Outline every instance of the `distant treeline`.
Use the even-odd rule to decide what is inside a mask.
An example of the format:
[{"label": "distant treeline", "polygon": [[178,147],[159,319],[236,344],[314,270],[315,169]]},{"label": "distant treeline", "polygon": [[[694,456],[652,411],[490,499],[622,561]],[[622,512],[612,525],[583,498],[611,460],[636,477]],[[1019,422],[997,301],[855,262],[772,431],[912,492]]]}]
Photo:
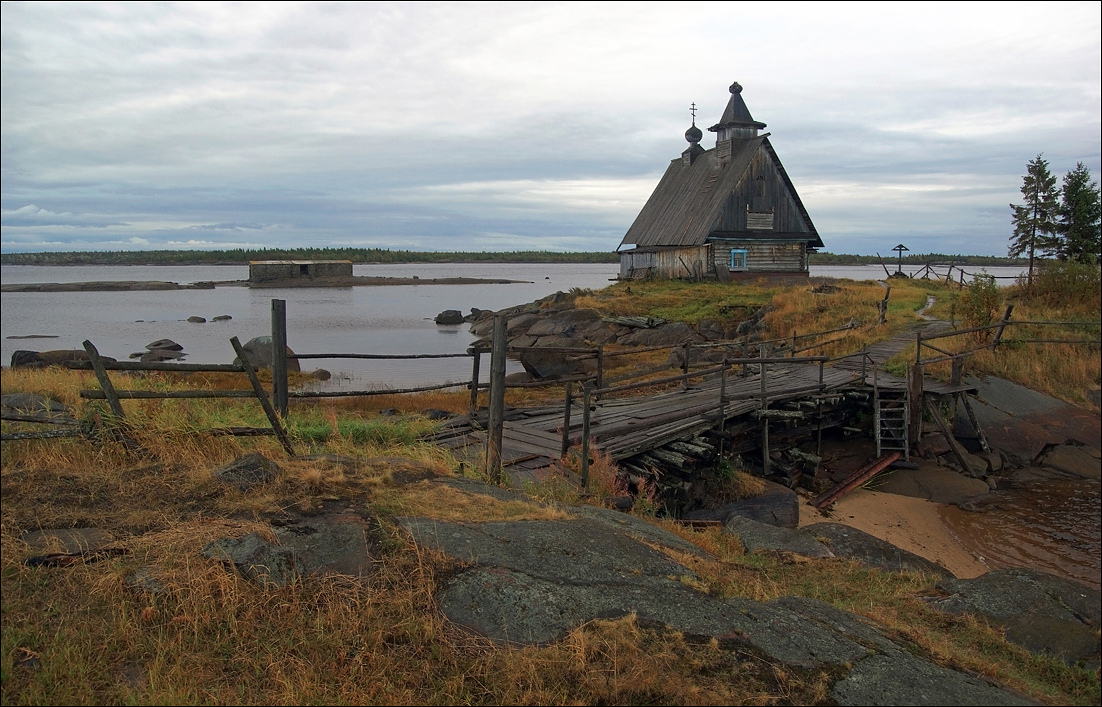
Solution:
[{"label": "distant treeline", "polygon": [[[538,251],[486,252],[437,252],[364,248],[308,248],[274,249],[187,250],[103,251],[20,253],[0,254],[0,263],[14,265],[151,265],[234,264],[257,260],[349,260],[355,263],[615,263],[619,257],[616,252],[560,252]],[[1025,266],[1028,261],[1023,258],[932,253],[905,255],[902,261],[907,264],[946,263],[974,266]],[[818,251],[809,261],[814,265],[845,265],[876,264],[880,262],[878,256],[839,254]],[[883,258],[887,264],[899,262],[893,252]]]},{"label": "distant treeline", "polygon": [[[954,263],[958,265],[981,266],[1028,266],[1028,259],[994,256],[968,255],[953,255],[937,253],[904,255],[902,262],[909,265],[942,264]],[[850,265],[879,264],[882,258],[884,263],[891,265],[899,262],[898,256],[893,251],[886,256],[839,254],[821,251],[810,256],[810,265]]]},{"label": "distant treeline", "polygon": [[230,264],[245,263],[252,260],[349,260],[355,263],[451,263],[458,262],[481,263],[607,263],[618,262],[618,254],[610,252],[560,252],[538,251],[488,252],[434,252],[364,248],[295,248],[291,249],[236,249],[207,251],[187,250],[160,250],[138,251],[14,253],[0,254],[0,263],[15,265],[153,265]]}]

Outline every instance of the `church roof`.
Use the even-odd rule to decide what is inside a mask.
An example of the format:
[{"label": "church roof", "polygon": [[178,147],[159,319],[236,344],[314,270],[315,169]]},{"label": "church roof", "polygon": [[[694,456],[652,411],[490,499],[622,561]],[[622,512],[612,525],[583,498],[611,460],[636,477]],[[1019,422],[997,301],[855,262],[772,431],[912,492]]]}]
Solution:
[{"label": "church roof", "polygon": [[703,245],[712,233],[712,227],[728,199],[749,167],[754,155],[761,149],[766,150],[775,165],[807,228],[805,233],[761,233],[744,235],[753,239],[805,241],[812,248],[824,247],[791,181],[773,150],[766,134],[754,138],[732,141],[730,159],[722,161],[717,148],[706,150],[686,166],[680,158],[672,161],[652,194],[622,240],[621,246],[633,244],[638,248]]}]

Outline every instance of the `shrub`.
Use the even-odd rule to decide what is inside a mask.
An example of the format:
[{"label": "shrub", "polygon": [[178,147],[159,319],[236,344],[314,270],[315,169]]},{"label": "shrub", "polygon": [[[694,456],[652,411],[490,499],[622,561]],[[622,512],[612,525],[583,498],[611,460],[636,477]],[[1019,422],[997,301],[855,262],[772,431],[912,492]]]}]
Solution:
[{"label": "shrub", "polygon": [[1059,307],[1066,310],[1081,310],[1096,312],[1102,307],[1102,273],[1098,265],[1081,263],[1073,261],[1044,261],[1035,274],[1032,290],[1028,292],[1028,299],[1053,307]]},{"label": "shrub", "polygon": [[995,319],[1000,302],[999,288],[996,284],[994,277],[987,275],[976,275],[972,281],[957,295],[955,302],[955,312],[964,328],[983,326],[991,323]]}]

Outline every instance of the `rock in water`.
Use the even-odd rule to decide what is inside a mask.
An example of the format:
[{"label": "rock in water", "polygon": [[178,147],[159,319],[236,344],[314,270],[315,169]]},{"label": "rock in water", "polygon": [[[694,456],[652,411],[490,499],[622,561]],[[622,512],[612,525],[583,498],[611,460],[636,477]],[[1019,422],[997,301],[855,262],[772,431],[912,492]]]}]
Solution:
[{"label": "rock in water", "polygon": [[183,350],[183,346],[170,339],[162,339],[149,343],[144,347],[148,350],[166,350],[181,351]]},{"label": "rock in water", "polygon": [[[255,368],[271,368],[272,362],[272,343],[271,336],[260,336],[249,340],[242,347],[246,356],[247,362]],[[298,359],[290,358],[295,352],[288,346],[285,351],[289,357],[286,364],[288,372],[297,372],[301,370]],[[234,363],[239,365],[239,361],[235,359]]]},{"label": "rock in water", "polygon": [[437,315],[434,320],[437,325],[456,325],[464,323],[464,315],[458,310],[445,310]]}]

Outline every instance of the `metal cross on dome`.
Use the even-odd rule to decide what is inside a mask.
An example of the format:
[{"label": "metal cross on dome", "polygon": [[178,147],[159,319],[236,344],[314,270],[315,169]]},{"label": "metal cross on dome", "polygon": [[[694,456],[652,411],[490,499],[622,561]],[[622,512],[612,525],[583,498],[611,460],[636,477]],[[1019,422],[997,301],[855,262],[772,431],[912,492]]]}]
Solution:
[{"label": "metal cross on dome", "polygon": [[902,274],[902,253],[910,250],[904,244],[899,244],[892,249],[898,253],[898,264],[897,273]]},{"label": "metal cross on dome", "polygon": [[695,124],[695,117],[696,111],[695,102],[693,102],[692,101],[690,110],[692,117],[692,122],[694,126]]}]

